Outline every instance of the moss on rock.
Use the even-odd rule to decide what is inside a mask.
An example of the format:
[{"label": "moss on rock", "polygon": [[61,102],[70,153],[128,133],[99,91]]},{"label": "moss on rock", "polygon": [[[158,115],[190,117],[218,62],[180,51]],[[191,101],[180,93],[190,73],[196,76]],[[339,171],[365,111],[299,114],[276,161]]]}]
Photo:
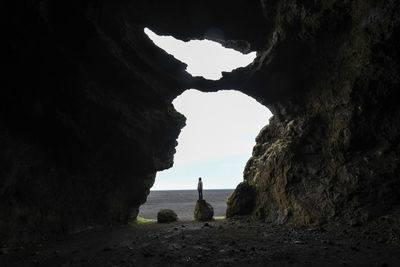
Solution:
[{"label": "moss on rock", "polygon": [[169,209],[160,209],[158,213],[157,214],[157,222],[160,223],[168,223],[173,222],[178,220],[177,214],[173,210]]},{"label": "moss on rock", "polygon": [[194,211],[194,219],[198,221],[203,221],[212,220],[213,218],[214,212],[213,207],[209,203],[204,200],[197,200]]},{"label": "moss on rock", "polygon": [[237,187],[233,193],[232,193],[227,202],[227,207],[226,216],[227,218],[232,217],[236,215],[246,215],[251,213],[254,207],[255,190],[253,186],[246,182],[241,182]]}]

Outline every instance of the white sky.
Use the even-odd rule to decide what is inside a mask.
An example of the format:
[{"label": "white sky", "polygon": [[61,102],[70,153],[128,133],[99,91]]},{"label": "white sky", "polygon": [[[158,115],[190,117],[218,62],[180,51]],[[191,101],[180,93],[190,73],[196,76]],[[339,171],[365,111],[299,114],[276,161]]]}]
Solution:
[{"label": "white sky", "polygon": [[253,62],[256,56],[256,51],[245,55],[235,50],[225,48],[219,43],[207,40],[193,40],[186,42],[176,39],[171,36],[159,36],[147,28],[145,28],[145,32],[156,45],[160,47],[168,53],[172,55],[177,59],[187,64],[188,65],[186,71],[193,76],[202,76],[207,79],[213,80],[217,80],[222,77],[221,72],[224,71],[229,72],[237,68],[246,66]]},{"label": "white sky", "polygon": [[[173,101],[174,108],[187,117],[186,125],[179,136],[177,150],[174,159],[174,166],[167,170],[157,173],[156,180],[151,190],[193,189],[197,187],[197,177],[202,177],[205,189],[218,189],[235,188],[243,179],[243,172],[246,162],[250,158],[257,134],[268,122],[272,115],[268,109],[250,97],[240,92],[232,90],[226,90],[213,93],[204,93],[190,88]],[[219,44],[208,40],[184,42],[177,40],[172,37],[158,36],[146,28],[145,33],[152,39],[154,43],[178,59],[188,64],[187,71],[194,76],[202,76],[208,79],[219,79],[222,71],[227,71],[250,64],[255,59],[255,53],[244,55],[234,50],[224,48]]]}]

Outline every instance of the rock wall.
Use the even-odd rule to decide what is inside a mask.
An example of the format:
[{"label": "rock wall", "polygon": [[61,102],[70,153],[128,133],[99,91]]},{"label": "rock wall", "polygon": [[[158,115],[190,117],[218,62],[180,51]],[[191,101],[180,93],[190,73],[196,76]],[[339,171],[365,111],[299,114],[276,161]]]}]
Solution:
[{"label": "rock wall", "polygon": [[[311,225],[332,221],[341,220],[351,224],[364,222],[390,211],[399,204],[399,118],[400,110],[395,99],[399,99],[399,57],[397,44],[399,40],[399,3],[395,1],[325,1],[318,4],[311,4],[307,1],[282,1],[276,13],[276,40],[260,69],[254,76],[259,87],[257,94],[270,90],[275,75],[280,75],[280,81],[284,86],[273,90],[287,90],[276,100],[266,97],[264,102],[271,108],[275,115],[257,137],[253,153],[244,170],[244,181],[255,190],[253,209],[249,213],[272,222]],[[240,193],[239,187],[229,201],[227,214],[233,216],[240,202],[235,201],[235,195]],[[291,71],[296,74],[301,73],[298,80],[293,83]]]},{"label": "rock wall", "polygon": [[186,119],[175,111],[171,103],[172,99],[184,90],[179,81],[189,75],[184,73],[185,65],[177,62],[154,46],[143,31],[144,25],[128,23],[122,2],[98,1],[7,1],[8,12],[4,59],[6,63],[6,86],[1,89],[0,121],[0,238],[23,240],[79,231],[93,226],[125,223],[137,215],[139,205],[144,203],[154,180],[156,171],[171,167],[178,135]]},{"label": "rock wall", "polygon": [[[260,132],[253,154],[244,171],[244,181],[228,201],[228,215],[253,214],[271,221],[301,224],[313,224],[337,218],[347,221],[368,219],[390,210],[398,204],[399,113],[397,88],[399,83],[398,55],[399,31],[399,1],[308,1],[304,0],[218,1],[170,1],[88,0],[57,1],[53,0],[6,1],[4,60],[7,67],[4,86],[0,92],[0,239],[33,238],[77,231],[93,226],[125,223],[137,215],[139,205],[144,203],[157,171],[171,167],[177,137],[186,120],[172,108],[171,101],[188,87],[207,91],[237,88],[270,108],[274,115],[269,125]],[[256,49],[258,56],[253,65],[227,73],[218,82],[195,78],[184,72],[185,66],[153,45],[143,32],[145,26],[160,34],[169,34],[183,40],[209,38],[245,53]],[[245,201],[240,201],[242,193],[246,195]]]}]

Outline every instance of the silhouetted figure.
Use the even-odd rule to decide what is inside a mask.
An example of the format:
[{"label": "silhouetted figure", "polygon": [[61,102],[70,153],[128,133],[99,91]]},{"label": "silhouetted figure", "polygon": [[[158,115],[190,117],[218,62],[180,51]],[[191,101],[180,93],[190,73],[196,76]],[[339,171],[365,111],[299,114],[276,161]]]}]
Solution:
[{"label": "silhouetted figure", "polygon": [[200,176],[199,178],[198,185],[197,189],[199,194],[199,200],[202,200],[203,198],[203,194],[202,192],[203,188],[203,184]]}]

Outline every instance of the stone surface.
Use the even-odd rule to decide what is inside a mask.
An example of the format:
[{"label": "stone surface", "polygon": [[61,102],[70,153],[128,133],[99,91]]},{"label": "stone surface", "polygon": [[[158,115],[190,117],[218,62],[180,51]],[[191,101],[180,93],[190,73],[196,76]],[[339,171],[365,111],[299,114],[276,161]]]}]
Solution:
[{"label": "stone surface", "polygon": [[[255,189],[254,203],[250,213],[271,222],[310,225],[343,220],[347,225],[354,219],[362,224],[386,214],[400,204],[399,157],[400,116],[399,95],[399,2],[394,0],[316,1],[299,0],[227,1],[187,1],[180,3],[165,1],[90,0],[82,1],[16,1],[6,0],[3,63],[7,66],[0,94],[0,240],[34,239],[80,231],[91,227],[125,223],[137,216],[138,208],[145,200],[157,172],[172,166],[177,137],[185,122],[185,118],[174,110],[171,101],[186,89],[195,88],[206,92],[227,89],[240,90],[268,107],[274,115],[269,124],[258,135],[252,156],[244,171],[244,181]],[[244,52],[256,50],[258,56],[253,64],[223,75],[221,80],[213,82],[184,73],[185,66],[155,46],[142,31],[145,26],[160,34],[171,34],[183,40],[209,38]],[[231,201],[228,208],[233,216],[242,212],[241,201]]]},{"label": "stone surface", "polygon": [[194,219],[198,221],[204,221],[211,220],[213,219],[214,211],[213,207],[207,202],[203,199],[201,200],[197,200],[194,211]]},{"label": "stone surface", "polygon": [[56,243],[62,250],[59,256],[54,255],[54,242],[40,244],[34,243],[28,245],[24,251],[17,251],[11,248],[8,255],[0,255],[1,266],[38,266],[42,267],[65,266],[83,267],[90,266],[191,266],[200,267],[208,266],[231,267],[254,266],[258,267],[267,266],[294,266],[298,267],[323,266],[371,266],[375,267],[386,266],[400,266],[399,248],[385,243],[377,243],[371,240],[360,238],[354,228],[343,227],[338,229],[326,230],[320,227],[310,228],[304,227],[298,228],[268,224],[259,221],[237,220],[230,220],[216,220],[206,223],[191,221],[185,223],[186,227],[177,227],[180,223],[164,224],[135,224],[130,226],[98,229],[91,233],[74,235]]},{"label": "stone surface", "polygon": [[171,167],[179,130],[185,125],[185,118],[175,111],[171,103],[172,99],[186,88],[181,86],[178,80],[188,76],[184,71],[185,65],[176,61],[153,45],[144,33],[142,24],[128,22],[122,1],[111,2],[103,1],[24,1],[18,3],[7,1],[8,28],[4,33],[6,47],[4,61],[7,66],[7,81],[0,94],[0,239],[7,238],[23,240],[75,232],[101,225],[123,224],[137,216],[139,205],[145,202],[157,171]]},{"label": "stone surface", "polygon": [[[348,2],[330,1],[314,5],[299,0],[297,5],[282,2],[274,14],[276,39],[272,39],[267,61],[259,62],[261,68],[253,74],[251,83],[246,83],[250,93],[270,108],[274,115],[269,124],[258,135],[253,153],[244,170],[244,180],[255,188],[255,203],[250,213],[269,222],[310,225],[339,221],[364,223],[395,208],[399,203],[399,152],[399,106],[393,102],[400,96],[397,88],[400,82],[398,49],[395,43],[399,41],[399,33],[394,26],[399,24],[399,6],[394,0],[386,3],[382,1],[362,1]],[[230,201],[228,205],[228,211],[237,210],[229,215],[240,214],[242,203]],[[239,185],[233,197],[243,190]],[[228,73],[225,78],[234,77]]]},{"label": "stone surface", "polygon": [[158,213],[157,214],[157,222],[160,223],[168,223],[173,222],[178,220],[177,214],[173,210],[169,209],[160,209]]},{"label": "stone surface", "polygon": [[255,187],[246,182],[241,182],[236,189],[228,199],[227,204],[226,216],[227,218],[231,217],[235,215],[247,215],[252,212],[254,208],[255,194]]}]

